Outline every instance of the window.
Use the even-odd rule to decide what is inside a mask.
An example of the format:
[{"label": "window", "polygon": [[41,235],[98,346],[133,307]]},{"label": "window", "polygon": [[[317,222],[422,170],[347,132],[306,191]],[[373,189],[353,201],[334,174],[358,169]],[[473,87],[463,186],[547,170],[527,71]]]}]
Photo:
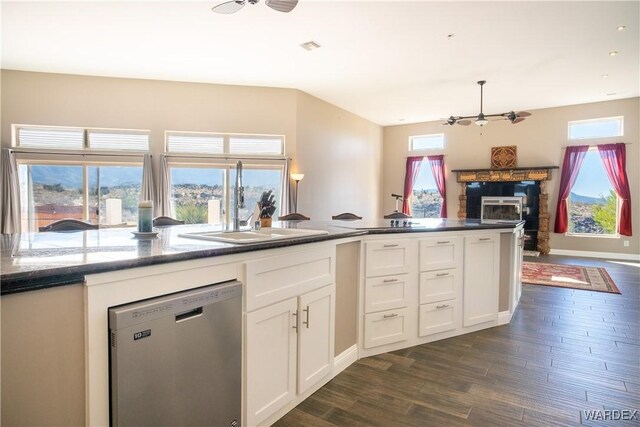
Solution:
[{"label": "window", "polygon": [[587,120],[574,121],[570,121],[568,125],[568,136],[570,140],[583,139],[588,139],[612,137],[623,136],[623,117],[612,117],[610,118],[603,118]]},{"label": "window", "polygon": [[[12,126],[13,136],[13,146],[18,148],[19,155],[17,159],[20,185],[22,230],[36,232],[40,228],[60,219],[73,218],[104,226],[133,225],[137,222],[137,210],[141,189],[143,168],[139,156],[133,154],[149,151],[150,132],[145,130],[67,127],[57,126],[14,125]],[[131,157],[117,163],[93,162],[87,159],[93,154],[111,156],[110,152],[129,153]],[[41,154],[53,155],[64,160],[56,161],[45,161],[35,160]],[[83,154],[82,158],[73,155],[79,151]]]},{"label": "window", "polygon": [[568,233],[572,234],[585,235],[615,236],[617,228],[618,197],[613,188],[603,166],[600,156],[596,147],[591,147],[586,154],[575,182],[572,188],[568,199],[569,225]]},{"label": "window", "polygon": [[438,150],[444,148],[444,134],[428,134],[430,135],[410,136],[409,139],[409,151],[415,151]]},{"label": "window", "polygon": [[431,169],[427,161],[423,161],[413,187],[412,201],[412,216],[415,218],[439,218],[442,204],[442,199],[439,192]]},{"label": "window", "polygon": [[171,153],[189,153],[212,154],[224,154],[224,135],[200,133],[188,133],[166,132],[166,152]]},{"label": "window", "polygon": [[[234,188],[236,175],[235,164],[222,164],[214,166],[175,164],[169,164],[171,181],[172,207],[176,218],[190,224],[208,223],[213,224],[225,224],[233,221]],[[254,164],[243,162],[243,180],[245,203],[245,208],[239,210],[239,216],[241,220],[246,220],[252,213],[262,193],[270,190],[274,192],[276,200],[280,200],[283,170],[283,165],[274,165]],[[280,207],[274,215],[279,216]]]},{"label": "window", "polygon": [[101,225],[134,225],[137,221],[137,208],[141,190],[142,172],[142,164],[115,165],[92,163],[46,163],[34,161],[18,161],[19,179],[21,188],[22,230],[35,232],[54,221],[66,218],[73,218]]}]

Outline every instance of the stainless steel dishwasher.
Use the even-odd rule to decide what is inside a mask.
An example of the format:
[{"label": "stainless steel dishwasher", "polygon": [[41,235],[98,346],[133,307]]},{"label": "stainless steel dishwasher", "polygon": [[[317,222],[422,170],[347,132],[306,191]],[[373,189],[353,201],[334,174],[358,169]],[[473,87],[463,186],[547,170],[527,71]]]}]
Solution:
[{"label": "stainless steel dishwasher", "polygon": [[110,350],[110,425],[117,426],[241,426],[241,282],[232,281],[116,307],[109,308]]}]

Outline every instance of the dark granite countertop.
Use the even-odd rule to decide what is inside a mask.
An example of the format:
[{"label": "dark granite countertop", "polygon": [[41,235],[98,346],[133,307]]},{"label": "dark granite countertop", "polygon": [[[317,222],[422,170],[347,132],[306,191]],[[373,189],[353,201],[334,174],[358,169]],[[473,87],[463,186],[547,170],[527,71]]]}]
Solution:
[{"label": "dark granite countertop", "polygon": [[301,237],[293,239],[268,241],[243,245],[191,239],[178,236],[183,233],[220,230],[219,227],[208,225],[187,225],[155,229],[160,232],[157,238],[147,239],[137,239],[132,235],[133,228],[121,228],[68,232],[26,233],[19,235],[0,235],[0,267],[1,294],[3,295],[83,282],[85,275],[180,261],[276,248],[370,234],[449,231],[515,228],[519,223],[484,224],[477,220],[438,220],[413,220],[410,227],[387,227],[390,221],[334,221],[274,222],[274,227],[324,230],[328,234]]}]

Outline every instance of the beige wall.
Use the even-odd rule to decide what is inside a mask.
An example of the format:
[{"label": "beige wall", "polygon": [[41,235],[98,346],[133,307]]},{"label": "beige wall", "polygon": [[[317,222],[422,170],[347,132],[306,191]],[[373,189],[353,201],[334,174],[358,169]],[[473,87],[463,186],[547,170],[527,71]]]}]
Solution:
[{"label": "beige wall", "polygon": [[336,296],[335,341],[334,354],[337,356],[357,343],[357,299],[359,280],[359,266],[360,242],[351,242],[353,243],[338,244],[336,247]]},{"label": "beige wall", "polygon": [[351,212],[369,219],[379,217],[381,213],[380,191],[382,180],[382,128],[360,117],[299,91],[298,97],[297,138],[297,159],[293,169],[305,174],[304,178],[300,183],[299,192],[298,211],[318,220],[330,220],[331,216],[343,212]]},{"label": "beige wall", "polygon": [[331,214],[349,210],[372,218],[379,214],[382,167],[382,127],[302,92],[292,89],[237,86],[55,74],[3,70],[1,75],[2,99],[2,148],[11,145],[11,124],[26,124],[147,129],[151,130],[152,154],[162,153],[164,146],[164,131],[169,130],[202,131],[285,135],[287,155],[293,158],[293,170],[299,170],[306,175],[300,186],[299,210],[317,219],[330,219]]},{"label": "beige wall", "polygon": [[2,306],[1,369],[2,373],[1,392],[1,426],[79,426],[84,424],[85,407],[84,370],[84,318],[83,285],[74,285],[4,296],[1,301]]},{"label": "beige wall", "polygon": [[[446,155],[448,215],[455,218],[459,207],[458,198],[460,188],[451,169],[490,168],[490,149],[495,146],[516,145],[518,152],[518,166],[561,166],[564,153],[561,147],[568,145],[567,130],[567,121],[616,116],[624,116],[624,137],[605,141],[630,143],[627,147],[627,172],[631,187],[634,237],[602,238],[574,237],[551,233],[550,244],[552,249],[556,249],[636,254],[640,253],[640,174],[639,134],[640,97],[621,100],[537,110],[531,110],[533,115],[517,125],[506,122],[491,122],[480,130],[477,126],[441,126],[441,121],[388,127],[384,127],[384,146],[383,213],[392,212],[394,205],[390,193],[401,193],[403,189],[405,160],[408,155],[408,136],[444,132],[446,142],[445,150],[441,152]],[[557,169],[548,185],[551,223],[554,224],[560,173]],[[623,247],[623,240],[629,240],[629,247]]]}]

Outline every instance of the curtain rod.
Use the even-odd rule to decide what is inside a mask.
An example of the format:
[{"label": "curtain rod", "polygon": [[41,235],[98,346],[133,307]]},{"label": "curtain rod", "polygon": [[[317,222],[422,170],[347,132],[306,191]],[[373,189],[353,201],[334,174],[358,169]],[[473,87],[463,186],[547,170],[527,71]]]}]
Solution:
[{"label": "curtain rod", "polygon": [[[111,157],[132,157],[143,156],[148,153],[133,153],[129,154],[107,153],[97,153],[93,152],[89,153],[67,152],[47,152],[39,151],[23,150],[9,149],[11,153],[24,154],[35,154],[63,156],[88,156]],[[149,153],[150,157],[153,156]]]},{"label": "curtain rod", "polygon": [[200,158],[222,160],[263,160],[267,161],[280,160],[291,160],[290,158],[285,156],[275,157],[254,157],[249,155],[247,156],[227,156],[205,155],[199,155],[197,152],[192,154],[165,154],[164,156],[167,158]]},{"label": "curtain rod", "polygon": [[[611,143],[607,144],[581,144],[569,145],[561,146],[561,149],[566,149],[567,147],[578,146],[583,146],[585,145],[591,147],[596,147],[599,145],[611,145]],[[626,145],[632,145],[632,143],[623,143]],[[613,144],[615,144],[614,142]]]}]

